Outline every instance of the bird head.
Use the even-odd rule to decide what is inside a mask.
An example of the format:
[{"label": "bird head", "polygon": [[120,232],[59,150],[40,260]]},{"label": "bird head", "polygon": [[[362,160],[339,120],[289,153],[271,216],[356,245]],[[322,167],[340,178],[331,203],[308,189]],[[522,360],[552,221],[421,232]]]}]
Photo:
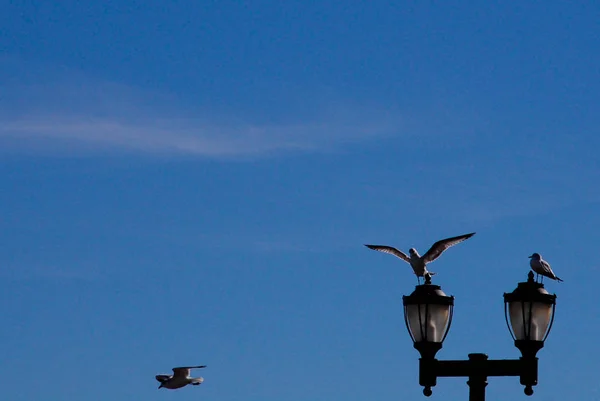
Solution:
[{"label": "bird head", "polygon": [[541,255],[538,253],[534,253],[528,257],[536,260],[537,260],[541,259]]},{"label": "bird head", "polygon": [[418,256],[418,253],[416,249],[414,248],[410,248],[409,251],[409,253],[411,256],[416,255]]}]

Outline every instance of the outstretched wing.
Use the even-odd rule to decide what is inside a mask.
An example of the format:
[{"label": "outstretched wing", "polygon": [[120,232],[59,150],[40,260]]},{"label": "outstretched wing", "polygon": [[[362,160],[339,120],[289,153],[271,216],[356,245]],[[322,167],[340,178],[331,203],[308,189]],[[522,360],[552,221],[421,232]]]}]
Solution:
[{"label": "outstretched wing", "polygon": [[410,258],[405,254],[401,251],[395,248],[390,246],[380,245],[368,245],[366,244],[364,245],[370,249],[386,253],[391,254],[398,257],[407,262],[410,263]]},{"label": "outstretched wing", "polygon": [[162,383],[170,379],[171,376],[167,375],[156,375],[155,377],[157,381],[161,382]]},{"label": "outstretched wing", "polygon": [[184,367],[177,367],[172,369],[174,373],[173,376],[176,377],[188,377],[190,374],[190,368]]},{"label": "outstretched wing", "polygon": [[200,365],[198,366],[177,367],[176,367],[172,369],[174,373],[174,376],[179,377],[186,377],[190,376],[190,372],[192,368],[204,368],[207,366],[205,365]]},{"label": "outstretched wing", "polygon": [[475,235],[475,233],[470,233],[462,235],[448,238],[440,240],[433,244],[429,250],[422,257],[424,262],[427,263],[431,262],[438,258],[445,250]]}]

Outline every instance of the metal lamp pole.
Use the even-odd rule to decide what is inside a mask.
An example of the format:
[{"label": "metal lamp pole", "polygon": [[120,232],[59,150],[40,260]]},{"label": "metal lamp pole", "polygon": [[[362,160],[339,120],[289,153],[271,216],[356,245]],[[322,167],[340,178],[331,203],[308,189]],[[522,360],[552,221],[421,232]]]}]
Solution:
[{"label": "metal lamp pole", "polygon": [[544,289],[543,285],[534,281],[531,271],[526,282],[519,283],[517,288],[512,293],[504,294],[506,320],[516,345],[523,355],[518,359],[489,360],[487,355],[482,353],[470,353],[467,360],[439,360],[434,357],[441,348],[443,341],[448,333],[452,318],[454,297],[446,296],[438,285],[431,285],[430,278],[422,285],[418,285],[412,294],[403,298],[406,325],[416,348],[421,354],[419,366],[419,384],[424,387],[423,394],[430,397],[438,377],[466,377],[469,388],[469,401],[485,401],[485,392],[488,377],[499,377],[514,376],[520,378],[520,383],[525,386],[524,393],[529,396],[533,394],[533,386],[537,385],[538,371],[538,359],[535,355],[543,346],[553,323],[556,295],[550,294]]}]

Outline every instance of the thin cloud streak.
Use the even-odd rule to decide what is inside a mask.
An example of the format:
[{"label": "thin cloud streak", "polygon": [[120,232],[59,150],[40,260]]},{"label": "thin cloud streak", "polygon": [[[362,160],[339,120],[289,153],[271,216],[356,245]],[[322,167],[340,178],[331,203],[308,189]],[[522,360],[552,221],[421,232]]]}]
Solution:
[{"label": "thin cloud streak", "polygon": [[299,115],[283,122],[278,115],[256,115],[240,120],[240,114],[248,115],[252,108],[251,103],[248,110],[232,111],[228,115],[185,102],[169,94],[158,93],[117,83],[93,79],[75,71],[65,71],[55,68],[33,70],[17,60],[9,60],[8,79],[0,87],[0,148],[2,152],[23,151],[38,153],[66,152],[70,154],[84,155],[108,151],[122,151],[161,155],[183,155],[214,158],[253,157],[279,152],[318,152],[335,150],[346,144],[397,134],[402,126],[407,130],[405,122],[395,113],[379,108],[365,108],[334,99],[323,99],[319,96],[303,96],[319,111],[298,121]]},{"label": "thin cloud streak", "polygon": [[120,149],[162,154],[171,154],[176,153],[212,157],[226,157],[240,155],[255,155],[281,151],[317,151],[348,143],[389,135],[398,129],[391,123],[367,123],[363,125],[340,122],[309,123],[301,125],[253,125],[223,126],[190,119],[133,119],[129,121],[106,118],[49,116],[22,118],[11,121],[0,121],[0,140],[19,147],[31,145],[37,140],[50,141],[57,145],[69,145],[69,149],[80,144],[87,148],[112,149]]},{"label": "thin cloud streak", "polygon": [[16,280],[48,279],[59,280],[96,281],[101,279],[103,275],[96,269],[89,266],[67,267],[63,267],[32,265],[24,265],[22,266],[7,266],[0,274],[3,279]]}]

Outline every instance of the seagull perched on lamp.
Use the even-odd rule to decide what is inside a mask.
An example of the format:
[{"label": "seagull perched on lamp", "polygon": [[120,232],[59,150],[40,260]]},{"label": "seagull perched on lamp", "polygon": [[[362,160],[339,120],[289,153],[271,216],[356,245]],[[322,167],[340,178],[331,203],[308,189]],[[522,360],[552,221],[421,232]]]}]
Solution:
[{"label": "seagull perched on lamp", "polygon": [[557,281],[561,282],[563,280],[556,276],[552,270],[550,265],[547,261],[543,260],[541,255],[538,253],[533,253],[530,257],[530,266],[533,271],[537,274],[536,282],[540,275],[542,276],[541,281],[542,283],[544,276]]},{"label": "seagull perched on lamp", "polygon": [[367,247],[374,250],[390,254],[396,256],[410,264],[420,284],[420,277],[424,277],[426,282],[430,281],[432,275],[437,273],[427,271],[426,265],[435,260],[447,249],[475,235],[475,232],[440,240],[434,243],[428,251],[421,257],[415,248],[409,249],[409,256],[394,247],[382,245],[364,245]]}]

